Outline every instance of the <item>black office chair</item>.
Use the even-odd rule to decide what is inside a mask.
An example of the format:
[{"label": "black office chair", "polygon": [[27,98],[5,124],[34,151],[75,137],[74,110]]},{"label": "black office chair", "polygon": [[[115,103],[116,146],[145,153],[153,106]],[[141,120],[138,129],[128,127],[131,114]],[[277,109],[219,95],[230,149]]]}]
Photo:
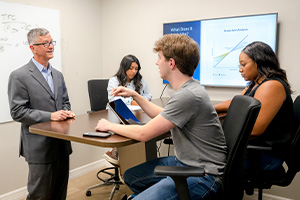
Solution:
[{"label": "black office chair", "polygon": [[[108,100],[107,88],[109,79],[94,79],[88,81],[88,89],[90,101],[91,111],[88,111],[88,113],[101,110],[106,109],[106,107]],[[101,182],[101,183],[88,187],[86,192],[86,196],[91,196],[91,189],[106,185],[113,185],[113,188],[110,195],[109,199],[111,200],[116,190],[118,190],[121,184],[122,185],[123,184],[120,179],[119,174],[119,165],[118,165],[111,163],[114,166],[112,167],[105,168],[97,172],[97,177]],[[108,179],[104,179],[99,176],[102,174],[110,175]],[[114,169],[114,173],[109,172]]]},{"label": "black office chair", "polygon": [[[251,133],[257,117],[260,110],[261,104],[258,100],[248,96],[237,95],[233,98],[222,127],[224,131],[228,153],[227,160],[222,180],[223,184],[223,188],[222,193],[219,194],[218,199],[222,199],[239,200],[243,198],[243,189],[242,185],[243,177],[244,156],[248,140]],[[186,200],[190,199],[186,178],[190,176],[204,176],[205,172],[203,168],[191,167],[177,167],[159,166],[155,168],[154,173],[158,175],[169,176],[174,180],[179,200]]]},{"label": "black office chair", "polygon": [[[244,185],[245,190],[247,195],[253,195],[255,187],[258,189],[258,199],[262,200],[263,193],[263,189],[270,189],[274,185],[280,186],[284,187],[290,185],[296,175],[300,170],[300,95],[294,100],[294,130],[293,128],[294,135],[291,141],[291,144],[287,153],[287,155],[284,161],[286,163],[287,169],[284,168],[284,166],[276,170],[269,171],[258,169],[256,169],[254,174],[248,175],[245,180]],[[272,147],[268,147],[249,145],[247,151],[252,153],[264,151],[272,151]]]},{"label": "black office chair", "polygon": [[88,90],[90,102],[91,112],[106,109],[106,106],[108,102],[108,98],[107,89],[109,79],[93,79],[88,81]]}]

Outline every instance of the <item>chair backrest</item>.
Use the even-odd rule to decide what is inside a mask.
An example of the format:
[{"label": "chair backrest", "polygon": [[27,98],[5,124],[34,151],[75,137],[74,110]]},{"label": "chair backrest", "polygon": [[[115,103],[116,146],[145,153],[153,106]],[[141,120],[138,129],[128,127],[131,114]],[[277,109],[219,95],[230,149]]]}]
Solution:
[{"label": "chair backrest", "polygon": [[242,199],[243,195],[243,190],[242,183],[243,179],[244,159],[246,148],[247,148],[248,140],[260,110],[261,104],[258,100],[252,97],[246,96],[238,95],[233,98],[228,110],[226,117],[223,124],[223,128],[225,136],[228,154],[227,157],[227,161],[224,172],[223,179],[223,199],[232,199],[230,200]]},{"label": "chair backrest", "polygon": [[294,111],[294,135],[292,139],[289,151],[287,152],[287,156],[285,160],[286,163],[288,167],[288,170],[286,174],[283,182],[277,185],[285,186],[289,185],[295,177],[296,173],[300,171],[300,95],[295,99],[293,107]]},{"label": "chair backrest", "polygon": [[91,111],[96,111],[106,109],[106,106],[108,102],[108,97],[107,88],[109,79],[94,79],[88,81],[88,92],[89,94]]}]

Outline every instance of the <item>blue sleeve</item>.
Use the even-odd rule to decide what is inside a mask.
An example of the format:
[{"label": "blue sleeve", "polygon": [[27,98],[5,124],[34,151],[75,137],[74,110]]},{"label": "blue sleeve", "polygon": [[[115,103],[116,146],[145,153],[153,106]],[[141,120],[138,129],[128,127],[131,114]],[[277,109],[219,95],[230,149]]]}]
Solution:
[{"label": "blue sleeve", "polygon": [[142,79],[142,83],[143,87],[141,93],[141,94],[145,99],[150,100],[152,99],[152,95],[151,95],[149,87],[146,81],[144,80],[146,79]]}]

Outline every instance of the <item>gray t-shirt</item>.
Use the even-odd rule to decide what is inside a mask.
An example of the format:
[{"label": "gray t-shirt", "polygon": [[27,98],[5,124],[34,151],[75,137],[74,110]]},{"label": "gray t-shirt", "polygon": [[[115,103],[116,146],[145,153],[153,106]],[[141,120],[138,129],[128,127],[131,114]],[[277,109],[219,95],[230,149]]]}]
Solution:
[{"label": "gray t-shirt", "polygon": [[222,175],[225,166],[226,158],[226,144],[224,134],[216,112],[207,93],[197,80],[191,79],[182,85],[180,89],[175,92],[161,113],[161,115],[176,125],[176,127],[171,130],[174,146],[175,154],[178,159],[183,163],[190,166],[200,167],[204,167],[206,173],[217,175]]}]

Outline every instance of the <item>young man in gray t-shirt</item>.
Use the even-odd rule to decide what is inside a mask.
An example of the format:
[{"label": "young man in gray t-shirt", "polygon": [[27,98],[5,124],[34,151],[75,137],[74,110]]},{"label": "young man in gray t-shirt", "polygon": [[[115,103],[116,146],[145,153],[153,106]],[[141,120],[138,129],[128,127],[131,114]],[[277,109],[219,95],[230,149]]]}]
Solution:
[{"label": "young man in gray t-shirt", "polygon": [[99,120],[95,130],[104,131],[112,131],[118,134],[141,141],[147,141],[153,138],[170,131],[174,142],[175,156],[165,157],[146,162],[127,170],[124,174],[124,181],[136,195],[134,199],[150,200],[151,199],[174,199],[177,195],[175,185],[170,177],[160,177],[153,175],[154,167],[163,165],[174,166],[200,166],[204,167],[206,175],[202,177],[189,177],[187,180],[191,199],[201,199],[214,197],[221,189],[221,185],[220,176],[222,176],[226,160],[226,147],[225,138],[216,112],[206,92],[199,82],[193,79],[192,76],[199,62],[200,55],[197,43],[189,37],[185,35],[170,34],[165,36],[155,43],[154,51],[158,53],[158,59],[156,63],[158,66],[161,78],[168,80],[175,92],[164,109],[148,101],[136,92],[124,87],[117,87],[112,90],[112,95],[119,96],[131,96],[152,119],[145,125],[129,125],[125,126],[118,124],[112,123],[104,119]]}]

